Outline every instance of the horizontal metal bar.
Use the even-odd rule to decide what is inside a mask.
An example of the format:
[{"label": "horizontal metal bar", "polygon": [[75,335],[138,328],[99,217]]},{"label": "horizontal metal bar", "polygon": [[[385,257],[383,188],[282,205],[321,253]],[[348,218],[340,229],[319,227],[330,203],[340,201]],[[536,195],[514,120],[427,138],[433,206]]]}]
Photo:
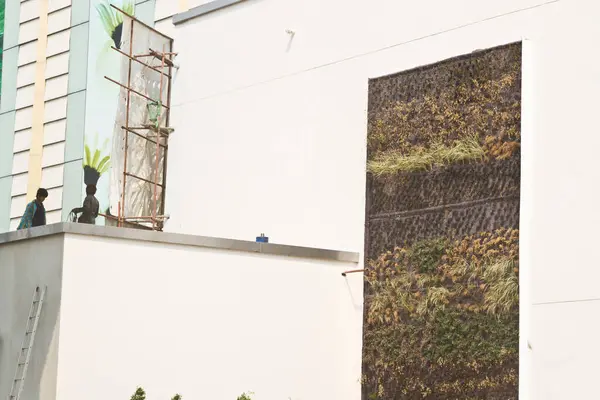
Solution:
[{"label": "horizontal metal bar", "polygon": [[151,184],[159,186],[160,186],[162,189],[163,185],[149,180],[145,179],[133,174],[126,172],[125,171],[125,175],[141,180]]},{"label": "horizontal metal bar", "polygon": [[[139,92],[132,88],[128,87],[113,79],[106,76],[104,78],[120,86],[121,87],[149,100],[150,101],[155,102],[157,101],[144,94]],[[160,102],[160,105],[165,108],[168,109],[170,108]]]},{"label": "horizontal metal bar", "polygon": [[116,51],[122,55],[147,67],[169,78],[170,79],[172,78],[171,75],[165,72],[134,57],[132,57],[128,54],[113,46],[110,48]]},{"label": "horizontal metal bar", "polygon": [[166,149],[168,146],[157,142],[129,128],[122,126],[122,130],[123,129],[131,133],[136,135],[141,138],[145,139],[154,144],[157,144],[162,147]]},{"label": "horizontal metal bar", "polygon": [[355,270],[350,270],[342,272],[342,276],[346,276],[348,274],[364,272],[366,270],[364,269],[357,269]]}]

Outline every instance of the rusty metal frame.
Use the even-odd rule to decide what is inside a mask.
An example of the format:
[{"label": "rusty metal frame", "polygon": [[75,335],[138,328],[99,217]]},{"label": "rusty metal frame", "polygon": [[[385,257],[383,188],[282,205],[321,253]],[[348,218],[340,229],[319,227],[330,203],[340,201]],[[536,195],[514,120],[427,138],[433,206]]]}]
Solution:
[{"label": "rusty metal frame", "polygon": [[[119,86],[127,91],[125,117],[125,125],[121,127],[124,134],[123,180],[121,197],[118,207],[118,215],[111,218],[117,220],[117,226],[121,227],[127,224],[139,224],[147,228],[150,223],[152,230],[162,230],[163,223],[168,217],[164,215],[168,142],[170,130],[170,113],[173,58],[178,54],[167,50],[164,44],[161,52],[148,48],[147,53],[138,55],[133,53],[134,27],[138,24],[169,41],[169,50],[173,48],[173,39],[161,33],[115,6],[110,6],[116,10],[131,19],[129,52],[127,53],[113,46],[110,48],[122,56],[128,58],[128,66],[127,83],[125,84],[105,76],[105,79]],[[135,94],[155,103],[156,100],[132,88],[132,65],[134,61],[160,74],[159,99],[158,103],[165,111],[164,118],[158,113],[158,128],[148,125],[140,127],[130,126],[131,96]],[[154,175],[152,180],[140,177],[128,172],[129,134],[133,134],[148,141],[156,146]],[[152,207],[152,216],[126,216],[126,185],[128,177],[149,183],[153,186]],[[160,151],[164,152],[162,164],[163,170],[162,182],[158,182],[159,177]],[[150,56],[154,60],[160,61],[160,65],[152,65],[142,59]],[[167,92],[166,105],[162,102],[165,85]],[[162,189],[160,196],[160,210],[158,210],[159,200],[158,188]],[[161,126],[163,118],[166,125]],[[145,134],[138,131],[146,131]]]}]

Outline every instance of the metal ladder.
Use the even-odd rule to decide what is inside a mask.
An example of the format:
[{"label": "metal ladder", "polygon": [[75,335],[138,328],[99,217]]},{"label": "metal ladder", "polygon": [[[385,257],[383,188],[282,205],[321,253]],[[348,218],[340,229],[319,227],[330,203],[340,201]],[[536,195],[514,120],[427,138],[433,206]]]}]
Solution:
[{"label": "metal ladder", "polygon": [[26,326],[25,334],[19,354],[15,375],[12,385],[8,400],[19,400],[22,393],[27,372],[31,356],[31,351],[33,347],[44,299],[46,294],[46,286],[42,290],[38,285],[34,292],[32,301]]}]

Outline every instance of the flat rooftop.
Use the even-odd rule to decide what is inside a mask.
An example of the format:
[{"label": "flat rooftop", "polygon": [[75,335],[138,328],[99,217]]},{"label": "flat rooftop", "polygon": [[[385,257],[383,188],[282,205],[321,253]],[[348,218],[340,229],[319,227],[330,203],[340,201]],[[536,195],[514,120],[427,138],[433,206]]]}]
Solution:
[{"label": "flat rooftop", "polygon": [[136,229],[112,227],[64,222],[23,230],[0,233],[0,245],[25,240],[61,234],[70,234],[148,242],[190,246],[205,248],[293,257],[359,263],[360,253],[343,251],[268,243],[260,243],[249,241],[163,232],[140,230]]}]

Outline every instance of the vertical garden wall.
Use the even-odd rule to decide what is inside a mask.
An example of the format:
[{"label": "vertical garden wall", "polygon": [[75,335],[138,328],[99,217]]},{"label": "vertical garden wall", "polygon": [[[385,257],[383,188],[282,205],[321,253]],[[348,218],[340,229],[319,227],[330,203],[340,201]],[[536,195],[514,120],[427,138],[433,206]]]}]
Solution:
[{"label": "vertical garden wall", "polygon": [[381,399],[473,399],[508,400],[518,398],[518,260],[520,172],[521,44],[511,44],[369,81],[369,108],[366,243],[366,287],[363,363],[364,398]]}]

